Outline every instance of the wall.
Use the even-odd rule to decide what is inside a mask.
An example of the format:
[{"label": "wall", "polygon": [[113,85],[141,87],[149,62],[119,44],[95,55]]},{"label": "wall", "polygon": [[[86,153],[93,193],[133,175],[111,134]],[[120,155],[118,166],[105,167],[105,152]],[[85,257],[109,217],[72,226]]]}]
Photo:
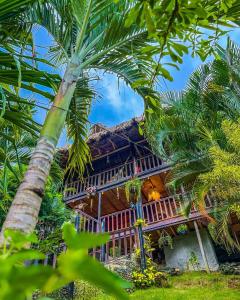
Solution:
[{"label": "wall", "polygon": [[[199,269],[205,269],[205,265],[203,260],[195,231],[194,231],[184,235],[175,237],[173,241],[173,250],[168,247],[164,247],[165,258],[167,267],[177,268],[182,269],[193,269],[188,262],[191,255],[191,251],[195,253],[198,259],[199,265]],[[214,248],[207,232],[206,229],[200,230],[203,245],[207,259],[210,270],[216,271],[219,266],[217,260]]]}]

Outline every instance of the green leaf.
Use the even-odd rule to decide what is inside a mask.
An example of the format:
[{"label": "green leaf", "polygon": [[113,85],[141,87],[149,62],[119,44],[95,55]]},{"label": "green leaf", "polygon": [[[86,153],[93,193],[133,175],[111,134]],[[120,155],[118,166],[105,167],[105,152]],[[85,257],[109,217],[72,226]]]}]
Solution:
[{"label": "green leaf", "polygon": [[115,274],[107,270],[102,264],[85,254],[81,251],[74,251],[70,250],[65,253],[61,254],[58,260],[59,270],[63,275],[67,277],[69,281],[71,280],[82,279],[87,281],[103,289],[107,293],[114,295],[118,299],[128,299],[127,294],[123,290],[123,288],[130,288],[131,284],[122,279]]},{"label": "green leaf", "polygon": [[12,247],[19,249],[23,248],[27,245],[31,243],[36,243],[37,241],[37,237],[35,233],[34,233],[27,235],[19,231],[14,230],[10,229],[6,229],[4,232],[4,237],[10,242]]},{"label": "green leaf", "polygon": [[169,71],[162,67],[159,68],[160,74],[161,74],[167,79],[170,81],[173,81],[173,77],[171,76]]},{"label": "green leaf", "polygon": [[71,223],[65,223],[63,226],[63,238],[65,242],[69,249],[88,249],[102,245],[106,243],[109,239],[109,234],[98,234],[83,232],[78,234],[74,227]]}]

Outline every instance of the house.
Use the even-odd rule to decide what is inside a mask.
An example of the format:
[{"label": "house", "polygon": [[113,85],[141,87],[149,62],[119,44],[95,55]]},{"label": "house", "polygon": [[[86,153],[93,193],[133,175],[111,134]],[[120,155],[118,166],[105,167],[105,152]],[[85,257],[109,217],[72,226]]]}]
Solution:
[{"label": "house", "polygon": [[[92,165],[87,166],[83,180],[80,180],[78,174],[74,174],[71,178],[66,179],[65,184],[64,200],[66,204],[77,212],[76,226],[78,230],[92,232],[107,232],[110,236],[109,242],[104,246],[90,250],[91,254],[104,262],[108,262],[120,256],[131,254],[136,247],[144,250],[142,234],[151,234],[152,243],[156,249],[152,254],[152,258],[169,267],[176,267],[184,269],[188,267],[191,254],[196,257],[200,268],[216,270],[218,266],[218,260],[215,251],[216,247],[213,243],[207,230],[208,221],[206,214],[202,214],[193,206],[188,218],[182,214],[183,198],[189,196],[183,188],[175,195],[166,187],[166,179],[172,166],[153,153],[150,146],[144,136],[139,133],[138,124],[143,118],[135,118],[108,129],[100,124],[94,126],[88,141],[92,157]],[[124,185],[134,176],[142,180],[141,194],[136,208],[127,201]],[[173,241],[173,249],[165,244],[161,250],[158,246],[158,239],[164,234],[171,237]],[[177,229],[180,224],[186,224],[189,232],[185,235],[179,235]],[[205,200],[207,213],[213,208],[213,199],[208,195]],[[145,219],[145,226],[134,226],[137,219]],[[236,240],[240,229],[238,224],[232,224],[237,228],[234,232]],[[156,199],[149,201],[149,196],[154,190]],[[65,156],[67,160],[67,150],[62,150]]]}]

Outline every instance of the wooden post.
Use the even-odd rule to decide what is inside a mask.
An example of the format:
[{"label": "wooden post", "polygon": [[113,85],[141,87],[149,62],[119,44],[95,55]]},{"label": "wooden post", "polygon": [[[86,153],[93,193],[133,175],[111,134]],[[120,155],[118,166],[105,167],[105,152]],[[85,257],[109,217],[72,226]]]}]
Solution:
[{"label": "wooden post", "polygon": [[101,209],[102,195],[100,191],[98,194],[98,232],[101,232]]},{"label": "wooden post", "polygon": [[201,253],[206,269],[207,273],[210,273],[209,265],[208,264],[206,255],[204,249],[201,237],[198,226],[196,221],[194,221],[194,225],[198,241]]},{"label": "wooden post", "polygon": [[78,211],[77,214],[75,218],[75,228],[78,233],[79,231],[80,227],[79,229],[80,221],[80,215]]},{"label": "wooden post", "polygon": [[[102,245],[100,249],[100,261],[103,262],[105,261],[105,254],[106,246],[104,245]],[[104,232],[105,230],[105,219],[103,219],[101,226],[101,232]]]},{"label": "wooden post", "polygon": [[[141,223],[138,227],[138,233],[140,248],[140,255],[141,267],[142,273],[146,268],[146,260],[144,244],[144,240],[142,227]],[[143,218],[142,207],[142,199],[140,198],[137,203],[136,205],[136,209],[137,219],[141,219]]]}]

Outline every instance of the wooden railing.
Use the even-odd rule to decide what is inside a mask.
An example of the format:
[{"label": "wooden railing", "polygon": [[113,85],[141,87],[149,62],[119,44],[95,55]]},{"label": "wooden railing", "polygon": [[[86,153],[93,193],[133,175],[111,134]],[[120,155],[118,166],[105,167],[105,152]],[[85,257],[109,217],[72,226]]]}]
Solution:
[{"label": "wooden railing", "polygon": [[[183,194],[178,194],[180,195],[163,198],[157,201],[154,201],[143,204],[143,217],[147,226],[167,220],[171,221],[173,219],[181,216],[183,209],[182,202]],[[136,220],[136,215],[135,210],[129,208],[125,210],[117,212],[101,217],[101,226],[104,231],[112,233],[126,230],[132,227]],[[206,205],[206,209],[212,208],[212,200],[207,196],[205,201]],[[193,206],[190,213],[190,218],[192,213],[197,213],[197,209]]]},{"label": "wooden railing", "polygon": [[[121,211],[101,217],[99,221],[96,219],[81,211],[79,212],[80,216],[79,231],[96,232],[102,231],[110,233],[110,239],[103,248],[100,247],[89,249],[89,254],[97,258],[106,262],[121,256],[131,254],[134,250],[135,247],[139,247],[138,232],[134,225],[136,221],[136,211],[130,208],[125,210]],[[146,203],[142,205],[143,215],[146,225],[143,229],[144,231],[149,229],[153,230],[168,226],[185,222],[192,219],[201,217],[201,214],[193,205],[188,220],[182,213],[184,198],[189,196],[186,194],[177,194],[179,195],[166,197],[159,200]],[[49,254],[42,263],[47,264],[56,265],[56,254]],[[206,211],[214,207],[213,199],[206,195],[205,201]]]},{"label": "wooden railing", "polygon": [[[94,175],[84,178],[83,181],[79,181],[79,180],[71,182],[65,185],[64,192],[64,199],[67,200],[79,196],[84,195],[89,187],[96,187],[97,189],[106,187],[114,183],[121,182],[129,179],[133,175],[134,171],[134,165],[133,160],[127,163]],[[157,157],[153,155],[147,155],[149,156],[142,157],[136,160],[137,171],[139,176],[143,175],[151,171],[159,169],[163,166],[163,162]]]},{"label": "wooden railing", "polygon": [[[110,241],[106,245],[104,249],[104,261],[107,262],[112,259],[115,259],[120,256],[131,254],[135,247],[139,247],[139,243],[137,229],[133,226],[136,220],[135,210],[129,209],[101,217],[101,223],[103,231],[109,232],[111,237]],[[182,213],[183,207],[183,197],[187,197],[187,194],[180,194],[175,197],[171,196],[159,200],[143,204],[143,215],[146,225],[143,229],[145,231],[157,229],[164,227],[182,223],[194,219],[203,217],[193,204],[188,220]],[[207,196],[205,200],[206,210],[210,209],[214,206],[211,198]]]},{"label": "wooden railing", "polygon": [[94,232],[98,232],[100,228],[100,224],[99,224],[98,220],[97,220],[89,215],[81,211],[79,212],[80,216],[80,221],[78,230],[81,231]]}]

